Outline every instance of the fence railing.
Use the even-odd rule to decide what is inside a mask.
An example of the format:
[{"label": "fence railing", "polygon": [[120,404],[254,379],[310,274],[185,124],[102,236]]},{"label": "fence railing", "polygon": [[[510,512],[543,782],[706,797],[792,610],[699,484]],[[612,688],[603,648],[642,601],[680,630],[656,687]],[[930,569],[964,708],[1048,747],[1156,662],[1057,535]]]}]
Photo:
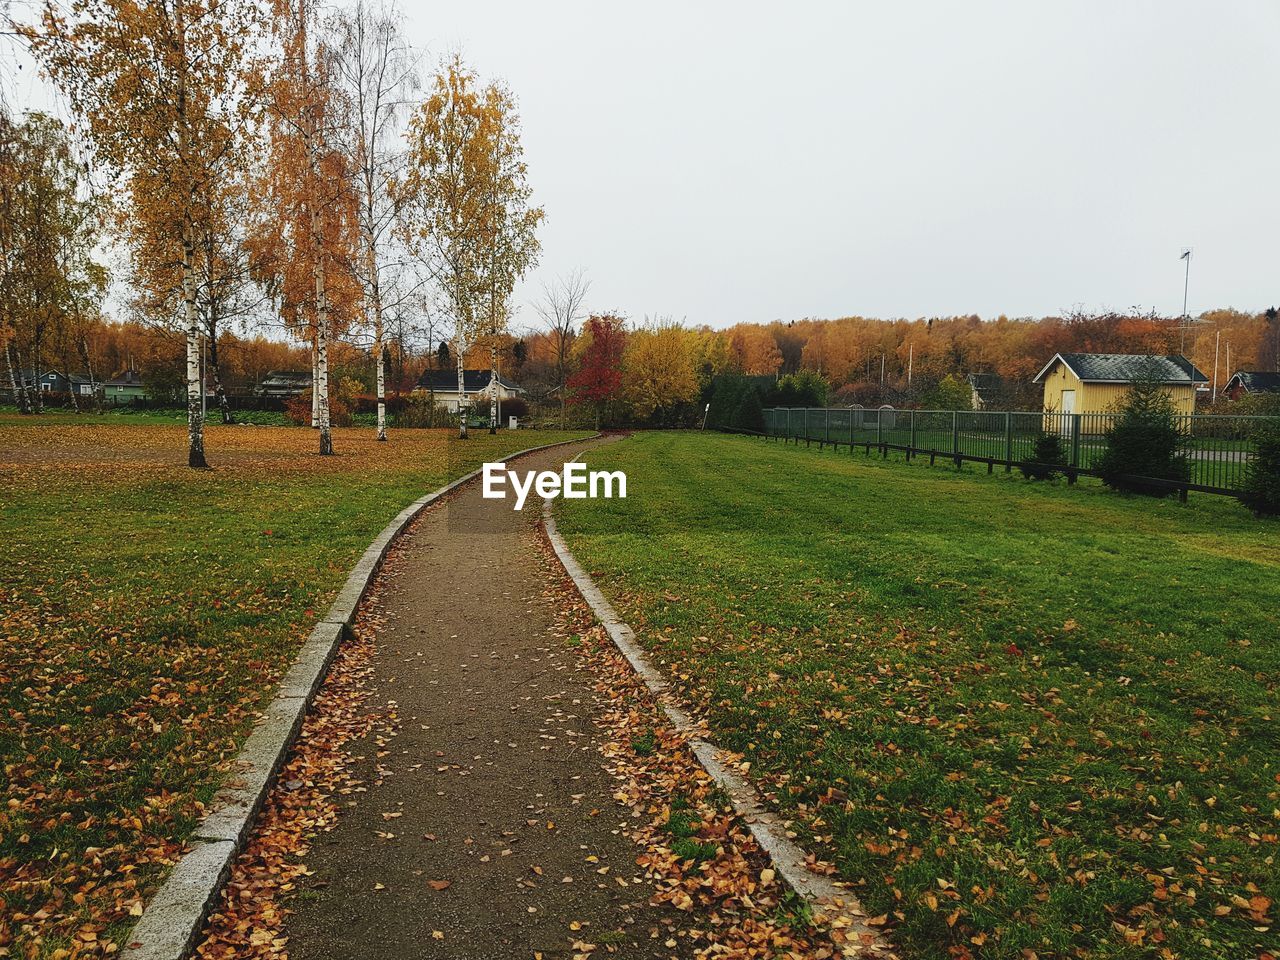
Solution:
[{"label": "fence railing", "polygon": [[[1059,435],[1068,458],[1064,470],[1072,482],[1078,474],[1091,475],[1106,446],[1105,436],[1119,414],[1093,413],[903,410],[888,408],[870,409],[854,408],[773,408],[765,410],[766,436],[790,440],[873,449],[903,451],[910,457],[920,455],[948,458],[957,462],[977,462],[1009,469],[1034,461],[1035,441],[1044,433]],[[1179,489],[1233,495],[1240,491],[1247,462],[1252,455],[1251,428],[1270,417],[1186,414],[1178,416],[1179,428],[1186,438],[1186,452],[1192,467],[1190,484],[1178,484]]]}]

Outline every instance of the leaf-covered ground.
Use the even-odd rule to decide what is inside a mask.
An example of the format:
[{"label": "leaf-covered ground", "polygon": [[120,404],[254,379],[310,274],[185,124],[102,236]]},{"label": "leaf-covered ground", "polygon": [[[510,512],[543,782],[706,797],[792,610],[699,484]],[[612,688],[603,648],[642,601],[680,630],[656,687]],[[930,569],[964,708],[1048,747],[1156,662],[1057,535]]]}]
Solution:
[{"label": "leaf-covered ground", "polygon": [[0,956],[68,956],[112,952],[161,874],[157,863],[174,857],[286,666],[364,548],[405,504],[484,461],[527,446],[563,438],[554,433],[477,434],[467,443],[450,442],[445,431],[405,431],[378,445],[368,429],[335,430],[336,458],[320,458],[314,431],[248,427],[211,427],[207,435],[211,472],[185,468],[185,427],[49,415],[46,420],[0,414],[0,756],[4,772],[0,813]]},{"label": "leaf-covered ground", "polygon": [[1232,501],[1196,496],[1189,505],[1120,497],[1097,487],[1077,488],[789,447],[754,439],[694,434],[648,434],[592,452],[589,465],[627,471],[629,499],[559,503],[566,538],[724,745],[746,755],[760,784],[796,821],[810,848],[834,862],[905,953],[914,957],[1262,958],[1280,956],[1280,734],[1280,525],[1253,520]]}]

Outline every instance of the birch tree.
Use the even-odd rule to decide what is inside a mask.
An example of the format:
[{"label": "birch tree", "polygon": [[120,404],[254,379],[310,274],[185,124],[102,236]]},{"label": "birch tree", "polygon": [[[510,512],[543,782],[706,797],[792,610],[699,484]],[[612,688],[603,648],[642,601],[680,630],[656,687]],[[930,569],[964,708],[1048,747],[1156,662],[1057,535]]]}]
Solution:
[{"label": "birch tree", "polygon": [[334,85],[331,47],[320,39],[316,16],[305,0],[276,0],[273,19],[279,61],[268,85],[268,158],[265,174],[254,190],[254,207],[258,213],[248,242],[255,273],[278,301],[284,324],[311,344],[313,359],[313,395],[322,456],[333,454],[329,393],[329,347],[331,338],[354,322],[361,296],[359,281],[354,271],[357,221],[348,161],[337,143],[338,118],[345,107]]},{"label": "birch tree", "polygon": [[256,0],[74,0],[60,7],[46,0],[39,22],[22,31],[53,82],[64,92],[93,142],[96,159],[120,177],[128,198],[130,241],[172,251],[186,337],[188,428],[188,464],[206,468],[199,354],[199,325],[196,301],[196,246],[209,214],[201,200],[205,187],[238,162],[252,99],[247,93],[256,75],[251,61],[264,18]]},{"label": "birch tree", "polygon": [[491,179],[482,233],[488,254],[485,264],[485,280],[489,295],[487,329],[490,351],[490,434],[496,433],[498,388],[497,343],[509,326],[511,297],[516,283],[537,261],[540,248],[535,232],[545,216],[543,208],[530,206],[531,194],[520,136],[520,122],[513,95],[504,85],[491,84],[484,93],[493,162],[486,169]]},{"label": "birch tree", "polygon": [[[249,194],[252,181],[251,171],[258,168],[251,157],[243,158],[248,167],[229,171],[216,181],[208,181],[200,199],[207,214],[198,232],[194,260],[196,312],[204,351],[206,372],[212,377],[212,386],[223,424],[233,423],[222,370],[220,338],[237,321],[244,323],[256,315],[266,298],[262,287],[253,276],[249,259],[246,227],[250,214]],[[163,246],[158,249],[136,245],[132,251],[132,285],[136,294],[130,303],[135,313],[153,324],[164,326],[180,308],[171,279],[175,267]]]},{"label": "birch tree", "polygon": [[[96,315],[106,286],[106,270],[91,258],[101,228],[101,204],[88,188],[68,130],[55,118],[33,111],[19,123],[6,122],[0,130],[0,304],[0,323],[8,330],[6,356],[19,406],[25,413],[42,411],[42,391],[37,381],[56,360],[58,372],[69,376],[67,350],[86,320]],[[31,368],[23,371],[21,361],[14,362],[24,351]]]},{"label": "birch tree", "polygon": [[401,222],[402,237],[440,284],[443,302],[452,322],[452,348],[457,363],[459,439],[467,439],[467,401],[465,392],[464,355],[480,328],[485,292],[481,284],[484,249],[479,230],[488,200],[489,164],[493,161],[487,140],[488,119],[475,73],[456,55],[445,62],[432,80],[432,91],[411,116],[407,137],[408,153],[404,177],[396,183],[395,195],[405,209]]},{"label": "birch tree", "polygon": [[335,79],[349,107],[345,112],[345,139],[355,185],[355,201],[358,214],[360,246],[359,270],[364,289],[366,316],[372,321],[377,411],[376,433],[378,441],[386,441],[386,321],[390,277],[395,265],[388,262],[397,214],[390,187],[403,167],[404,154],[401,130],[410,95],[418,86],[417,57],[402,36],[402,16],[394,6],[384,7],[358,0],[350,10],[339,13],[333,23],[335,51]]}]

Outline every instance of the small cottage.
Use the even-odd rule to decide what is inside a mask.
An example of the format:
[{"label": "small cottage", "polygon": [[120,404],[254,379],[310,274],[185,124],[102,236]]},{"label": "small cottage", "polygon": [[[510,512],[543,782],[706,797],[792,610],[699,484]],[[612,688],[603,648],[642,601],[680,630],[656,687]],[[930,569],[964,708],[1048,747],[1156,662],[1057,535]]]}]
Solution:
[{"label": "small cottage", "polygon": [[[457,413],[459,406],[458,378],[456,369],[424,371],[414,388],[413,393],[418,394],[430,393],[434,395],[436,405]],[[491,379],[491,371],[486,369],[464,371],[464,388],[469,404],[487,403]],[[497,378],[498,396],[499,401],[524,395],[526,391],[516,383],[499,374]]]},{"label": "small cottage", "polygon": [[1194,412],[1197,386],[1209,380],[1183,355],[1150,355],[1057,353],[1032,381],[1043,385],[1044,410],[1065,414],[1093,414],[1110,412],[1115,408],[1135,382],[1153,379],[1161,385],[1172,399],[1179,413],[1190,414]]},{"label": "small cottage", "polygon": [[101,385],[103,396],[110,403],[128,403],[136,399],[140,399],[146,397],[146,391],[139,373],[135,370],[125,370]]},{"label": "small cottage", "polygon": [[[48,393],[75,393],[81,396],[93,396],[95,385],[87,378],[76,375],[68,376],[55,371],[49,371],[40,378],[39,384],[42,391]],[[101,383],[96,385],[101,388]]]},{"label": "small cottage", "polygon": [[1259,394],[1280,394],[1280,372],[1242,371],[1237,371],[1228,382],[1224,390],[1227,397],[1233,401],[1239,400],[1248,395]]}]

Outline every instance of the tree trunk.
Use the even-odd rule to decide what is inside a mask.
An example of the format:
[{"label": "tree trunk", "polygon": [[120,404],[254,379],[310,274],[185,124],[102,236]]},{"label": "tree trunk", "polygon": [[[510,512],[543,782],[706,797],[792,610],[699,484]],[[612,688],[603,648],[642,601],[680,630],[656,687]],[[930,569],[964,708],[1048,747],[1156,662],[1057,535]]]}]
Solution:
[{"label": "tree trunk", "polygon": [[182,285],[187,337],[187,386],[189,465],[193,468],[208,468],[204,447],[204,418],[201,399],[201,378],[199,340],[199,327],[196,300],[196,292],[191,235],[192,226],[188,215],[184,224],[182,270]]},{"label": "tree trunk", "polygon": [[372,229],[366,226],[366,252],[369,276],[370,289],[374,318],[374,350],[376,359],[375,370],[375,387],[377,411],[376,428],[376,440],[382,442],[387,441],[385,390],[385,331],[377,260]]},{"label": "tree trunk", "polygon": [[377,413],[377,429],[376,440],[381,441],[387,441],[386,424],[386,398],[385,394],[386,348],[381,342],[381,333],[376,331],[375,336],[379,342],[376,346],[377,354],[376,379]]},{"label": "tree trunk", "polygon": [[557,361],[557,368],[559,388],[560,418],[559,426],[561,430],[565,429],[567,383],[566,385],[565,339],[562,334],[559,338]]},{"label": "tree trunk", "polygon": [[320,434],[320,455],[333,455],[330,418],[328,351],[328,312],[323,255],[317,257],[315,276],[317,312],[317,349],[316,353],[317,373],[319,381],[318,398],[318,415]]},{"label": "tree trunk", "polygon": [[43,414],[43,402],[39,368],[40,364],[40,337],[38,333],[33,340],[31,366],[32,398],[30,404],[33,414]]},{"label": "tree trunk", "polygon": [[78,414],[80,410],[75,386],[71,379],[69,366],[67,371],[63,374],[67,381],[68,385],[68,393],[70,398],[71,406],[73,413]]},{"label": "tree trunk", "polygon": [[498,393],[497,370],[497,356],[496,345],[491,345],[491,365],[490,396],[490,424],[489,433],[492,435],[496,433],[497,421],[497,405]]},{"label": "tree trunk", "polygon": [[468,439],[467,424],[467,412],[465,402],[464,351],[461,341],[455,341],[455,345],[458,381],[459,439]]},{"label": "tree trunk", "polygon": [[220,376],[219,364],[216,358],[216,353],[211,351],[209,361],[213,376],[216,398],[224,425],[234,424],[234,419],[230,410],[225,388]]},{"label": "tree trunk", "polygon": [[21,358],[17,355],[17,373],[15,373],[15,349],[12,343],[6,343],[6,358],[15,404],[21,414],[29,414],[29,407],[25,384],[25,376],[21,374]]},{"label": "tree trunk", "polygon": [[313,337],[311,356],[312,364],[312,390],[311,427],[314,429],[319,427],[319,390],[318,337]]},{"label": "tree trunk", "polygon": [[90,394],[93,408],[98,411],[101,407],[98,395],[98,387],[95,381],[86,338],[82,337],[78,344],[78,351],[89,380]]}]

